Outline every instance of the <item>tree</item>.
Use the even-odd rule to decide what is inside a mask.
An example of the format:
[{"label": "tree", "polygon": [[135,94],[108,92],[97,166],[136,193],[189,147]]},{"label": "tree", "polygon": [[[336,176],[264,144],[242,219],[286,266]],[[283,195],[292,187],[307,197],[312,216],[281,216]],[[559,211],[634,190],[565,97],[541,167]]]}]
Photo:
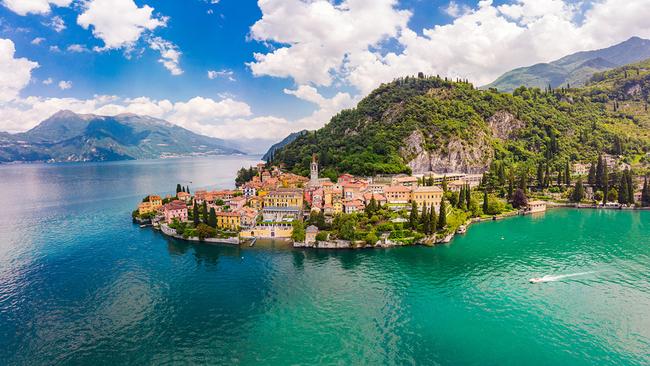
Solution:
[{"label": "tree", "polygon": [[423,232],[428,233],[427,231],[429,227],[429,218],[428,209],[426,203],[423,206],[422,213],[420,217],[420,223]]},{"label": "tree", "polygon": [[628,190],[628,204],[633,205],[635,202],[634,195],[635,189],[634,184],[634,180],[632,174],[632,172],[628,169],[626,169],[626,174]]},{"label": "tree", "polygon": [[466,191],[464,186],[460,188],[459,197],[457,207],[462,210],[465,211],[466,209],[466,197],[465,199]]},{"label": "tree", "polygon": [[595,173],[595,183],[597,187],[597,188],[602,189],[604,188],[604,170],[606,169],[606,165],[604,164],[602,155],[599,155],[597,162]]},{"label": "tree", "polygon": [[564,179],[564,183],[568,188],[571,184],[571,173],[569,163],[568,161],[565,166]]},{"label": "tree", "polygon": [[188,185],[186,188],[186,192],[189,194],[191,194],[189,187]]},{"label": "tree", "polygon": [[202,204],[202,214],[203,222],[207,224],[209,221],[209,214],[207,206],[207,202],[204,200]]},{"label": "tree", "polygon": [[292,223],[292,233],[291,237],[293,241],[298,242],[303,242],[305,241],[306,233],[305,229],[304,224],[302,221],[298,220],[294,220]]},{"label": "tree", "polygon": [[199,209],[197,204],[195,200],[193,207],[193,221],[196,228],[200,222]]},{"label": "tree", "polygon": [[196,228],[196,233],[198,237],[201,241],[205,240],[205,238],[213,237],[217,235],[215,229],[205,224],[201,223]]},{"label": "tree", "polygon": [[445,228],[447,224],[446,219],[446,203],[444,197],[441,201],[440,205],[437,229],[441,230]]},{"label": "tree", "polygon": [[434,206],[432,204],[429,214],[429,231],[428,229],[429,234],[433,234],[436,232],[437,228],[437,219]]},{"label": "tree", "polygon": [[471,189],[468,183],[466,186],[465,196],[466,200],[466,206],[467,210],[470,210],[471,202]]},{"label": "tree", "polygon": [[618,202],[621,204],[628,204],[629,193],[628,190],[629,190],[628,185],[627,178],[625,172],[621,175],[620,180],[618,194]]},{"label": "tree", "polygon": [[517,189],[513,195],[512,201],[512,205],[513,207],[518,209],[519,208],[526,207],[528,204],[528,199],[525,193],[521,189]]},{"label": "tree", "polygon": [[537,170],[537,178],[538,188],[542,189],[545,185],[545,169],[544,165],[541,161],[538,165]]},{"label": "tree", "polygon": [[374,197],[374,195],[373,193],[370,201],[368,205],[364,209],[369,218],[371,216],[376,212],[377,208],[377,203]]},{"label": "tree", "polygon": [[413,201],[411,206],[411,210],[409,218],[409,226],[412,230],[417,228],[418,220],[418,209],[417,202]]},{"label": "tree", "polygon": [[484,190],[483,204],[482,208],[484,213],[487,214],[488,208],[488,194],[487,190]]},{"label": "tree", "polygon": [[348,240],[355,240],[355,230],[354,223],[352,219],[348,219],[343,222],[339,231],[339,232],[341,239]]},{"label": "tree", "polygon": [[442,186],[443,192],[446,193],[448,189],[447,179],[446,174],[444,177],[443,175]]},{"label": "tree", "polygon": [[592,186],[594,186],[596,183],[596,169],[593,163],[591,163],[588,175],[588,178],[587,183]]},{"label": "tree", "polygon": [[614,188],[612,188],[608,190],[607,197],[607,201],[610,202],[614,202],[616,201],[618,197],[618,193],[616,189]]},{"label": "tree", "polygon": [[218,227],[217,226],[217,220],[216,213],[214,207],[211,207],[210,209],[209,216],[208,225],[214,228]]},{"label": "tree", "polygon": [[579,177],[577,181],[571,196],[571,201],[576,202],[580,202],[584,199],[585,195],[585,193],[582,181],[582,177]]},{"label": "tree", "polygon": [[[605,163],[602,170],[601,181],[602,179],[602,187],[604,195],[604,199],[609,200],[610,196],[609,195],[609,178],[607,166]],[[615,200],[617,195],[614,195],[615,198],[611,201]]]},{"label": "tree", "polygon": [[648,184],[648,180],[647,175],[644,179],[644,184],[642,189],[642,193],[641,204],[644,207],[649,207],[650,205],[650,188]]},{"label": "tree", "polygon": [[181,193],[181,185],[179,184],[177,184],[176,189],[176,190],[177,195],[180,191]]}]

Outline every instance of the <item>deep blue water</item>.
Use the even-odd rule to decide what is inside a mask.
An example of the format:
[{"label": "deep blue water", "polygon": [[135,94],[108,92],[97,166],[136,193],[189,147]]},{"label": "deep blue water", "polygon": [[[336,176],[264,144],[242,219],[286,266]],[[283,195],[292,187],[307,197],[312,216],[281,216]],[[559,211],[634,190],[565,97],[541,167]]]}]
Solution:
[{"label": "deep blue water", "polygon": [[[0,166],[0,191],[5,195],[0,213],[0,365],[22,365],[299,364],[578,365],[649,365],[650,357],[650,212],[587,211],[563,210],[476,225],[450,245],[433,248],[415,247],[381,250],[341,251],[294,250],[281,243],[267,243],[251,248],[187,244],[131,224],[130,212],[144,194],[172,192],[177,182],[195,188],[231,187],[236,169],[256,163],[256,157],[219,157],[211,158],[95,164]],[[544,284],[530,285],[528,277],[584,273]]]}]

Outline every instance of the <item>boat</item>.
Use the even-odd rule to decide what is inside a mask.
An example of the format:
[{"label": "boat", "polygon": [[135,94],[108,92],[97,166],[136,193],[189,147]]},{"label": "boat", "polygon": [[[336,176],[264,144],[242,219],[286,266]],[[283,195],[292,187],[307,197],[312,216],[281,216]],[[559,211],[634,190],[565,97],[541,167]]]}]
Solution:
[{"label": "boat", "polygon": [[464,234],[466,233],[467,227],[464,225],[460,225],[457,230],[457,234]]},{"label": "boat", "polygon": [[529,282],[532,283],[537,283],[544,282],[544,279],[542,278],[533,278],[529,279]]}]

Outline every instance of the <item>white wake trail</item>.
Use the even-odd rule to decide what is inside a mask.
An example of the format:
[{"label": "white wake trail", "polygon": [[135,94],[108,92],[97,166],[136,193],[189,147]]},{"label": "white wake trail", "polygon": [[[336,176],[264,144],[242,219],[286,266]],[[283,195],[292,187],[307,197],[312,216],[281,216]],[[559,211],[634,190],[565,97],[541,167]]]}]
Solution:
[{"label": "white wake trail", "polygon": [[551,282],[559,281],[565,279],[575,277],[582,276],[595,273],[597,273],[593,271],[588,271],[590,272],[581,272],[568,274],[558,275],[546,275],[540,278],[534,278],[530,279],[530,282],[534,283]]}]

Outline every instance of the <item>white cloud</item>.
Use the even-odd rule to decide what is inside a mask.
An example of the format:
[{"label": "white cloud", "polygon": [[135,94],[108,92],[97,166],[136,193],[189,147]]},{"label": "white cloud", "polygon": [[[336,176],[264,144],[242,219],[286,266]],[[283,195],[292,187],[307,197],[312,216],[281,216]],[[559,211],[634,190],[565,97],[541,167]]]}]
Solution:
[{"label": "white cloud", "polygon": [[31,71],[40,65],[25,58],[15,58],[15,47],[13,41],[0,38],[0,103],[12,100],[18,97],[20,92],[29,82],[31,78]]},{"label": "white cloud", "polygon": [[49,22],[43,24],[50,27],[57,32],[60,32],[66,29],[66,26],[64,20],[59,16],[53,16]]},{"label": "white cloud", "polygon": [[[305,1],[295,0],[260,0],[261,18],[251,27],[251,39],[272,44],[268,53],[254,53],[255,61],[249,64],[253,74],[292,78],[296,83],[329,86],[334,81],[341,81],[355,87],[363,94],[396,77],[422,72],[444,76],[467,78],[479,85],[490,82],[504,72],[514,68],[555,59],[577,51],[605,47],[625,40],[632,36],[650,37],[650,7],[647,0],[606,0],[582,2],[555,0],[515,0],[504,5],[493,5],[492,0],[482,0],[472,9],[451,1],[444,10],[455,18],[451,24],[439,25],[427,29],[413,30],[407,27],[411,14],[397,8],[396,1],[386,0],[375,1],[345,0],[336,5],[324,0]],[[587,7],[586,11],[580,13],[580,6]]]},{"label": "white cloud", "polygon": [[349,94],[340,92],[331,98],[326,98],[321,95],[316,88],[306,85],[300,85],[296,90],[284,89],[285,94],[293,95],[300,99],[311,102],[319,107],[310,115],[295,121],[295,129],[317,129],[323,126],[336,114],[342,110],[353,107],[358,101]]},{"label": "white cloud", "polygon": [[72,52],[79,53],[88,52],[90,51],[86,46],[78,44],[71,44],[71,45],[67,47],[67,51]]},{"label": "white cloud", "polygon": [[30,43],[34,45],[39,45],[46,40],[42,37],[35,37]]},{"label": "white cloud", "polygon": [[306,1],[296,0],[260,0],[259,5],[264,16],[251,27],[250,36],[255,40],[285,45],[265,54],[261,53],[254,53],[255,62],[248,63],[254,75],[267,75],[281,77],[290,77],[300,84],[331,85],[335,74],[345,73],[344,64],[350,55],[367,52],[369,48],[380,45],[381,42],[397,36],[402,28],[406,28],[411,12],[395,9],[397,0],[376,0],[372,1],[348,0],[337,5],[325,0]]},{"label": "white cloud", "polygon": [[61,52],[61,50],[57,45],[53,45],[49,47],[50,52],[52,52],[56,53]]},{"label": "white cloud", "polygon": [[160,58],[158,61],[164,65],[164,67],[168,69],[172,75],[177,76],[183,74],[183,70],[181,69],[179,64],[180,58],[182,54],[176,45],[159,37],[154,37],[148,40],[150,48],[160,53]]},{"label": "white cloud", "polygon": [[71,81],[67,81],[61,80],[58,84],[59,89],[63,90],[67,90],[72,88],[72,83]]},{"label": "white cloud", "polygon": [[77,19],[77,23],[86,30],[92,26],[93,35],[103,41],[105,45],[103,49],[116,49],[124,47],[128,47],[135,43],[141,36],[143,32],[152,30],[166,25],[167,18],[161,17],[160,18],[152,16],[154,9],[147,5],[139,8],[133,0],[88,0],[84,5],[84,11]]},{"label": "white cloud", "polygon": [[224,69],[223,70],[219,70],[217,71],[213,70],[209,70],[207,73],[208,78],[212,80],[218,78],[225,78],[230,81],[237,81],[234,77],[234,73],[232,70]]},{"label": "white cloud", "polygon": [[443,10],[446,14],[454,18],[456,18],[463,15],[468,13],[468,12],[472,10],[466,5],[462,4],[458,4],[457,2],[452,0],[449,3]]},{"label": "white cloud", "polygon": [[53,83],[53,79],[50,77],[46,79],[41,82],[45,85],[51,85]]},{"label": "white cloud", "polygon": [[23,16],[29,13],[40,14],[48,14],[51,10],[51,5],[62,7],[69,6],[72,2],[72,0],[2,0],[2,4],[8,8],[12,11],[18,14]]}]

